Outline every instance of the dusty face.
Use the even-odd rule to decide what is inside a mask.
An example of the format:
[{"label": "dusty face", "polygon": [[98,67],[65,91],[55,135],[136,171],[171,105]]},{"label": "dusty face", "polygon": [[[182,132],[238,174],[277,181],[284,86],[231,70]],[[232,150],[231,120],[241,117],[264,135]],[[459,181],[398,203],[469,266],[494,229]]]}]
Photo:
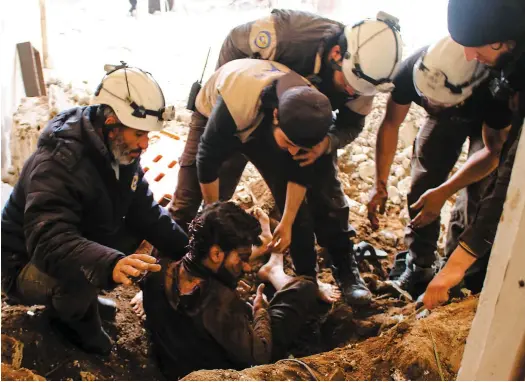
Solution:
[{"label": "dusty face", "polygon": [[485,45],[477,47],[464,47],[465,56],[468,61],[475,60],[481,63],[491,66],[495,66],[497,62],[501,55],[508,52],[512,50],[513,44],[514,43],[508,42],[504,43],[497,43]]},{"label": "dusty face", "polygon": [[335,89],[339,92],[346,93],[351,96],[358,96],[359,94],[347,81],[342,71],[338,71],[336,70],[335,69],[333,78],[333,82]]},{"label": "dusty face", "polygon": [[296,145],[291,141],[289,139],[280,127],[274,127],[273,131],[273,135],[277,145],[278,145],[280,149],[284,151],[288,151],[292,156],[296,155],[301,149],[302,148]]},{"label": "dusty face", "polygon": [[226,254],[221,267],[229,273],[233,278],[238,279],[245,273],[251,271],[251,267],[248,262],[252,251],[251,247],[244,248],[240,248],[233,250]]},{"label": "dusty face", "polygon": [[278,110],[275,108],[273,115],[273,135],[276,143],[279,148],[284,151],[287,151],[293,156],[297,154],[303,148],[297,145],[290,140],[279,126],[278,114]]},{"label": "dusty face", "polygon": [[148,145],[148,132],[123,126],[122,127],[113,129],[108,135],[110,142],[112,152],[116,160],[122,165],[127,165],[132,163],[139,158],[143,150],[147,149]]}]

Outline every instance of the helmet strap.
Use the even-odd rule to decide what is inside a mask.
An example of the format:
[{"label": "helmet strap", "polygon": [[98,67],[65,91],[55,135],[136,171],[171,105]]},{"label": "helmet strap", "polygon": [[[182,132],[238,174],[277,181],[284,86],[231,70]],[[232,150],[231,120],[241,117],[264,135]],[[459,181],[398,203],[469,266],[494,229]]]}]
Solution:
[{"label": "helmet strap", "polygon": [[[390,78],[393,74],[396,68],[396,65],[399,59],[398,55],[399,43],[396,33],[399,29],[391,22],[386,22],[385,20],[377,19],[382,22],[388,27],[375,33],[362,42],[360,40],[361,25],[365,22],[363,21],[354,25],[352,28],[357,28],[357,41],[358,47],[354,55],[354,67],[352,71],[357,77],[363,79],[376,87],[380,85],[393,82]],[[396,46],[395,48],[396,56],[391,70],[388,76],[384,78],[375,79],[365,74],[360,65],[359,58],[359,51],[362,47],[368,43],[375,37],[386,30],[386,29],[390,29],[393,34]],[[345,55],[349,54],[348,50]]]}]

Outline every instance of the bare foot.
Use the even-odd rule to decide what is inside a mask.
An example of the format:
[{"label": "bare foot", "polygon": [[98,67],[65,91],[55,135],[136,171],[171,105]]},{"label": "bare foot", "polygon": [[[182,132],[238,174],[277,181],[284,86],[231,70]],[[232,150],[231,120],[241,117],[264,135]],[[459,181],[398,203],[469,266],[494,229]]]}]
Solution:
[{"label": "bare foot", "polygon": [[143,306],[143,292],[139,291],[133,298],[130,302],[132,309],[138,317],[142,319],[143,321],[146,317],[145,312]]},{"label": "bare foot", "polygon": [[270,281],[270,277],[274,274],[283,272],[284,256],[280,254],[273,253],[270,258],[269,261],[260,268],[257,274],[258,277],[261,281],[268,282]]},{"label": "bare foot", "polygon": [[328,283],[325,283],[317,279],[318,289],[318,298],[327,303],[333,303],[337,301],[341,298],[341,293],[338,287]]}]

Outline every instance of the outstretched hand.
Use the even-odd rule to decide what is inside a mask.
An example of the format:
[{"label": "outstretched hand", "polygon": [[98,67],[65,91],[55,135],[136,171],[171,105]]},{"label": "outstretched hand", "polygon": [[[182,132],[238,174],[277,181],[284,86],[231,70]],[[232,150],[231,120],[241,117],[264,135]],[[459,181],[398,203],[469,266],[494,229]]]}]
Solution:
[{"label": "outstretched hand", "polygon": [[379,220],[377,215],[378,213],[383,214],[385,213],[386,204],[388,197],[386,186],[383,182],[375,185],[372,189],[369,195],[369,201],[367,205],[368,213],[368,218],[371,224],[372,230],[377,230],[379,227]]},{"label": "outstretched hand", "polygon": [[266,295],[264,294],[264,290],[265,286],[261,283],[258,287],[256,293],[253,304],[253,315],[255,315],[258,310],[261,309],[268,309],[269,304]]},{"label": "outstretched hand", "polygon": [[291,243],[292,237],[292,225],[288,224],[281,221],[274,231],[272,241],[268,244],[268,248],[274,252],[279,253],[284,253]]},{"label": "outstretched hand", "polygon": [[449,297],[449,292],[451,288],[459,284],[463,280],[465,273],[463,270],[455,268],[449,267],[449,269],[444,268],[437,274],[429,284],[426,290],[423,298],[423,302],[426,308],[430,310],[448,301]]},{"label": "outstretched hand", "polygon": [[128,277],[138,277],[145,272],[151,271],[152,272],[156,272],[160,271],[161,267],[157,262],[155,257],[145,254],[132,254],[118,261],[113,270],[112,275],[113,281],[118,284],[131,285],[133,281]]},{"label": "outstretched hand", "polygon": [[434,188],[426,191],[415,203],[411,205],[411,208],[416,210],[421,209],[414,219],[410,223],[413,228],[421,228],[431,223],[439,217],[441,210],[447,199],[447,194],[438,188]]}]

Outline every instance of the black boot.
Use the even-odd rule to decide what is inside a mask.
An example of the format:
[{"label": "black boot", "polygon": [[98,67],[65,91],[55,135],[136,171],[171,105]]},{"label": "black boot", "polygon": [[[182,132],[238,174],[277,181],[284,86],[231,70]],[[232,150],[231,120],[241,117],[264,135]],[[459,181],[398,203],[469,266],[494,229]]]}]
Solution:
[{"label": "black boot", "polygon": [[116,317],[117,309],[116,303],[111,299],[105,297],[99,296],[98,296],[97,300],[98,304],[98,308],[101,319],[105,321],[114,321]]},{"label": "black boot", "polygon": [[113,342],[101,325],[101,321],[98,310],[98,301],[94,301],[90,306],[84,316],[79,320],[70,320],[66,321],[59,318],[52,318],[51,325],[59,334],[72,343],[83,350],[89,353],[93,353],[105,356],[109,355],[113,346]]},{"label": "black boot", "polygon": [[415,298],[425,292],[428,285],[435,275],[435,271],[433,267],[421,267],[414,264],[407,263],[406,267],[403,273],[394,282],[402,289],[408,293]]},{"label": "black boot", "polygon": [[333,266],[333,274],[335,279],[339,286],[347,304],[352,305],[361,305],[370,304],[372,297],[372,295],[361,276],[358,269],[357,263],[353,254],[353,253],[340,256],[332,256],[334,265]]}]

